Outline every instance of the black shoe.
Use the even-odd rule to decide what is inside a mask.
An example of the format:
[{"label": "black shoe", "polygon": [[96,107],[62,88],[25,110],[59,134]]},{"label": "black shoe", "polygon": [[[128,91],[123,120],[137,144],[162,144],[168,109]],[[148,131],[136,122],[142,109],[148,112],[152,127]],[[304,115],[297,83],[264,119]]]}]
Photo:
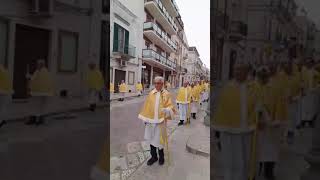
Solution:
[{"label": "black shoe", "polygon": [[152,145],[150,145],[150,150],[151,158],[147,161],[147,165],[150,166],[156,162],[157,161],[158,161],[157,153],[156,149],[157,151],[156,147],[155,147]]},{"label": "black shoe", "polygon": [[6,121],[4,119],[2,122],[1,120],[0,127],[0,128],[6,124]]},{"label": "black shoe", "polygon": [[180,126],[184,124],[184,120],[180,120],[180,123],[179,121],[178,126]]},{"label": "black shoe", "polygon": [[159,165],[163,165],[165,161],[164,158],[164,151],[162,148],[161,150],[159,149],[158,153],[159,151]]},{"label": "black shoe", "polygon": [[36,124],[36,121],[37,117],[35,116],[31,116],[27,122],[24,123],[27,125],[31,125]]}]

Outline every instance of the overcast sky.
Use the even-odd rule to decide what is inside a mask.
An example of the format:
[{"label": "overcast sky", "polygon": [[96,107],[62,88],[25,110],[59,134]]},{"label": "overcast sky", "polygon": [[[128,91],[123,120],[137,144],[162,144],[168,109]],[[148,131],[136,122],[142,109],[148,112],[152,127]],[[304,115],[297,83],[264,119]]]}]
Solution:
[{"label": "overcast sky", "polygon": [[210,0],[199,0],[195,1],[191,0],[175,0],[177,4],[180,11],[181,16],[185,26],[185,30],[189,46],[196,46],[202,60],[209,69],[210,67]]}]

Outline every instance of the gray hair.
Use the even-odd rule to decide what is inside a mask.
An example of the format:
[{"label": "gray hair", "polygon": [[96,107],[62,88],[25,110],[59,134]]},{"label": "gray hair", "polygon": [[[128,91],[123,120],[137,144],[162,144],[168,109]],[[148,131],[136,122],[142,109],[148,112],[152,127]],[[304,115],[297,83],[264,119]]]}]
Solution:
[{"label": "gray hair", "polygon": [[164,78],[160,76],[158,76],[154,78],[154,82],[160,82],[164,83]]}]

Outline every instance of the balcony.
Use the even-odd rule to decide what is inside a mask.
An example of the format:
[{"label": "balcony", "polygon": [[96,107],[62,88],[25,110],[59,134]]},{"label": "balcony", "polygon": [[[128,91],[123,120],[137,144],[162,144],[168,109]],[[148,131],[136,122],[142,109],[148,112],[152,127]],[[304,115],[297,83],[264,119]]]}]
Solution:
[{"label": "balcony", "polygon": [[133,46],[126,43],[126,42],[120,40],[118,41],[114,41],[113,48],[113,55],[123,59],[126,60],[128,60],[136,57],[136,47]]},{"label": "balcony", "polygon": [[163,68],[169,70],[174,70],[176,69],[176,65],[172,60],[168,59],[165,57],[161,55],[155,51],[151,49],[145,49],[142,51],[142,55],[143,59],[151,64],[162,67]]},{"label": "balcony", "polygon": [[242,23],[244,22],[238,21],[231,21],[230,32],[229,40],[230,38],[230,40],[239,41],[244,39],[247,35],[247,24]]},{"label": "balcony", "polygon": [[166,33],[159,28],[155,23],[151,22],[145,22],[143,28],[144,26],[144,35],[154,43],[162,48],[167,52],[171,53],[176,51],[177,49],[177,47],[173,41],[168,37]]},{"label": "balcony", "polygon": [[145,7],[152,16],[157,18],[156,20],[162,25],[166,32],[167,32],[171,35],[175,35],[178,29],[178,28],[174,21],[174,17],[170,16],[168,12],[165,8],[161,1],[162,0],[145,0]]},{"label": "balcony", "polygon": [[177,5],[175,1],[176,0],[164,0],[162,1],[165,7],[167,7],[167,9],[170,15],[174,17],[178,17],[179,15],[179,10]]}]

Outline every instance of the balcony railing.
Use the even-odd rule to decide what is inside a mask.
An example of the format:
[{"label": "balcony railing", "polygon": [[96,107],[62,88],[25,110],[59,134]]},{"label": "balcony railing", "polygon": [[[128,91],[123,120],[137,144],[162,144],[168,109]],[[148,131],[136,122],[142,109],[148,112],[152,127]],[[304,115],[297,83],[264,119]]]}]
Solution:
[{"label": "balcony railing", "polygon": [[177,46],[171,39],[167,34],[166,32],[165,32],[161,29],[160,29],[158,25],[152,22],[145,22],[144,25],[144,30],[152,30],[161,38],[171,47],[175,50],[177,50]]},{"label": "balcony railing", "polygon": [[178,13],[179,11],[179,9],[175,1],[176,0],[171,0],[172,4],[173,2],[174,8],[175,8]]},{"label": "balcony railing", "polygon": [[114,40],[113,48],[113,52],[117,53],[121,53],[119,54],[131,57],[136,57],[136,47],[135,47],[131,45],[126,43],[125,41],[121,40],[116,41]]},{"label": "balcony railing", "polygon": [[161,1],[162,0],[145,0],[145,2],[155,2],[163,15],[164,15],[167,20],[172,26],[175,31],[179,30],[178,29],[177,26],[174,21],[174,18],[170,16],[168,12],[165,8]]},{"label": "balcony railing", "polygon": [[161,55],[155,51],[151,49],[144,49],[142,53],[143,58],[148,58],[153,59],[159,63],[160,63],[170,68],[175,69],[176,67],[176,62],[175,64],[172,60],[168,59],[162,55]]}]

